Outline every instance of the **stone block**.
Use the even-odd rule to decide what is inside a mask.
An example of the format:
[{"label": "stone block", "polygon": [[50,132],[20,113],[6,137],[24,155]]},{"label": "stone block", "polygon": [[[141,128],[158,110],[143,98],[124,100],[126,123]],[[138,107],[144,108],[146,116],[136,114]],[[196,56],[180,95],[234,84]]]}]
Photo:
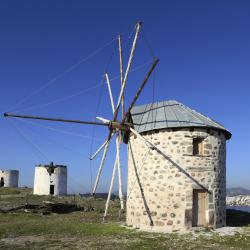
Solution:
[{"label": "stone block", "polygon": [[173,225],[173,221],[172,220],[168,220],[167,225]]},{"label": "stone block", "polygon": [[191,227],[192,225],[192,209],[186,209],[185,212],[185,224],[187,227]]},{"label": "stone block", "polygon": [[157,226],[160,226],[161,227],[165,225],[165,223],[161,221],[155,221],[155,223],[153,223]]}]

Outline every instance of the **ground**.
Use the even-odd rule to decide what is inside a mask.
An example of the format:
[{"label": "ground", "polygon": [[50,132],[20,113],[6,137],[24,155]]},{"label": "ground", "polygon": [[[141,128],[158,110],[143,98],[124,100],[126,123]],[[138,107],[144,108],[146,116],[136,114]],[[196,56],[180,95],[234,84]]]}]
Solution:
[{"label": "ground", "polygon": [[[195,249],[250,249],[250,224],[247,225],[245,216],[241,227],[236,217],[237,227],[230,227],[212,233],[209,229],[180,235],[176,234],[155,234],[143,232],[125,227],[125,215],[119,216],[119,202],[115,200],[111,202],[111,207],[108,217],[104,223],[102,219],[105,200],[101,199],[84,198],[71,196],[67,197],[57,198],[45,196],[33,196],[30,189],[14,189],[0,188],[0,249],[103,249]],[[81,208],[81,211],[61,210],[49,212],[43,206],[45,200],[49,206],[55,203],[61,203],[70,207]],[[28,204],[29,208],[23,208],[16,210],[5,212],[9,209],[20,206]],[[233,224],[235,219],[231,221],[231,226],[235,226]],[[40,205],[41,207],[38,208],[32,205]],[[238,214],[240,218],[243,216]]]}]

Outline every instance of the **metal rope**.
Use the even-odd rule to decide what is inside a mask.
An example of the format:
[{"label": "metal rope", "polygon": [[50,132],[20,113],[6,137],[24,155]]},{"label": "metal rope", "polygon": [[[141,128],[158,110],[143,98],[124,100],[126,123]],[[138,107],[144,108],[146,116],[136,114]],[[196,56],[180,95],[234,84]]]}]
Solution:
[{"label": "metal rope", "polygon": [[[101,84],[97,84],[91,87],[85,89],[79,92],[79,91],[70,95],[63,97],[57,99],[47,103],[36,105],[20,109],[14,111],[17,112],[24,111],[36,108],[40,108],[44,107],[57,103],[64,101],[69,99],[80,95],[96,89],[100,87],[105,83],[103,81]],[[147,65],[151,63],[151,60],[147,62],[136,67],[129,72],[134,72],[139,70]],[[119,77],[120,79],[120,75],[118,75],[110,79],[110,82],[118,79]]]},{"label": "metal rope", "polygon": [[[22,99],[15,105],[11,108],[7,110],[10,110],[7,112],[11,112],[16,110],[15,109],[31,97],[37,94],[61,78],[65,75],[70,72],[81,64],[85,62],[99,53],[104,49],[110,45],[117,40],[117,39],[116,35],[113,39],[97,49],[93,52],[91,53],[87,56],[83,58],[71,66],[61,73],[57,75],[53,78],[47,82],[39,88],[35,90],[26,96]],[[127,31],[123,31],[122,34],[128,33],[127,32]]]},{"label": "metal rope", "polygon": [[80,95],[87,92],[95,89],[101,86],[99,85],[101,84],[96,84],[98,85],[95,85],[79,92],[66,96],[52,101],[47,103],[42,104],[29,107],[17,110],[14,111],[17,112],[24,111],[36,108],[40,108],[53,104],[61,102],[69,99]]},{"label": "metal rope", "polygon": [[26,101],[26,100],[42,91],[42,90],[46,88],[68,73],[70,72],[81,64],[93,57],[105,48],[111,44],[115,41],[116,41],[116,37],[111,40],[111,41],[107,43],[103,46],[99,48],[90,54],[68,68],[64,71],[53,78],[47,82],[39,88],[31,93],[25,97],[14,106],[11,110],[11,111],[15,110],[16,107],[19,106]]},{"label": "metal rope", "polygon": [[145,33],[145,29],[142,33],[142,35],[141,35],[144,42],[145,42],[146,46],[148,49],[153,60],[154,59],[156,58],[155,55],[154,51],[150,43],[149,42],[149,41]]},{"label": "metal rope", "polygon": [[50,162],[49,158],[46,155],[36,144],[29,139],[30,138],[26,136],[23,132],[23,131],[20,130],[12,120],[11,122],[12,124],[16,130],[25,140],[27,142],[35,148],[43,157],[44,158],[49,162]]},{"label": "metal rope", "polygon": [[[100,106],[102,97],[104,82],[104,75],[102,78],[102,83],[101,83],[102,85],[101,89],[99,93],[99,99],[98,97],[97,107],[95,112],[94,119],[95,120]],[[90,151],[89,158],[91,157],[93,150],[94,141],[95,133],[95,126],[93,126],[92,129],[92,133],[90,147]],[[92,190],[93,186],[93,181],[92,166],[92,162],[93,161],[89,160],[90,177],[90,190]]]},{"label": "metal rope", "polygon": [[[61,133],[73,136],[77,136],[85,139],[87,138],[88,139],[92,139],[92,137],[91,136],[83,135],[76,133],[74,133],[67,131],[59,129],[51,128],[53,127],[46,126],[36,123],[22,119],[14,118],[17,120],[27,123],[37,126],[50,130]],[[100,141],[100,139],[94,138],[94,140],[96,140]]]},{"label": "metal rope", "polygon": [[[46,138],[40,135],[42,134],[40,133],[36,130],[35,130],[33,126],[28,126],[26,122],[27,129],[28,127],[29,132],[33,132],[33,134],[38,135],[40,140],[45,141],[46,141],[46,145],[48,143],[58,146],[56,147],[59,147],[72,152],[76,152],[77,151],[69,147],[64,145],[65,144],[60,143],[56,140],[54,140],[50,137],[46,137]],[[18,120],[17,118],[16,120]]]}]

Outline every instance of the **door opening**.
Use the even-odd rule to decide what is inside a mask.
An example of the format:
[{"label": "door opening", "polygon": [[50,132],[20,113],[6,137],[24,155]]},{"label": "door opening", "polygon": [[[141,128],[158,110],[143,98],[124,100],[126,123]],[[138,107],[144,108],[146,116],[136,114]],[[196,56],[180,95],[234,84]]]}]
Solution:
[{"label": "door opening", "polygon": [[4,178],[2,177],[1,176],[0,187],[4,187]]},{"label": "door opening", "polygon": [[54,195],[54,185],[50,185],[50,195]]},{"label": "door opening", "polygon": [[193,227],[202,226],[206,226],[206,206],[207,200],[206,202],[207,192],[204,190],[193,190],[193,206],[192,221],[192,225]]}]

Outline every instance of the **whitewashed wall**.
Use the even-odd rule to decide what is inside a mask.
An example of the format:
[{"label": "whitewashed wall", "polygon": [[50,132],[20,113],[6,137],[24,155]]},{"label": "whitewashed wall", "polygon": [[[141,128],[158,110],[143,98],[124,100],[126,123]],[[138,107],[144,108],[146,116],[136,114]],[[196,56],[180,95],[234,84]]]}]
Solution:
[{"label": "whitewashed wall", "polygon": [[66,195],[67,193],[67,168],[64,166],[54,166],[54,173],[49,174],[48,167],[50,166],[45,166],[39,165],[35,167],[34,188],[34,194],[41,195],[49,195],[50,193],[50,185],[54,185],[54,195]]},{"label": "whitewashed wall", "polygon": [[4,187],[18,187],[19,173],[19,171],[17,170],[0,170],[0,179],[3,178],[4,178]]}]

